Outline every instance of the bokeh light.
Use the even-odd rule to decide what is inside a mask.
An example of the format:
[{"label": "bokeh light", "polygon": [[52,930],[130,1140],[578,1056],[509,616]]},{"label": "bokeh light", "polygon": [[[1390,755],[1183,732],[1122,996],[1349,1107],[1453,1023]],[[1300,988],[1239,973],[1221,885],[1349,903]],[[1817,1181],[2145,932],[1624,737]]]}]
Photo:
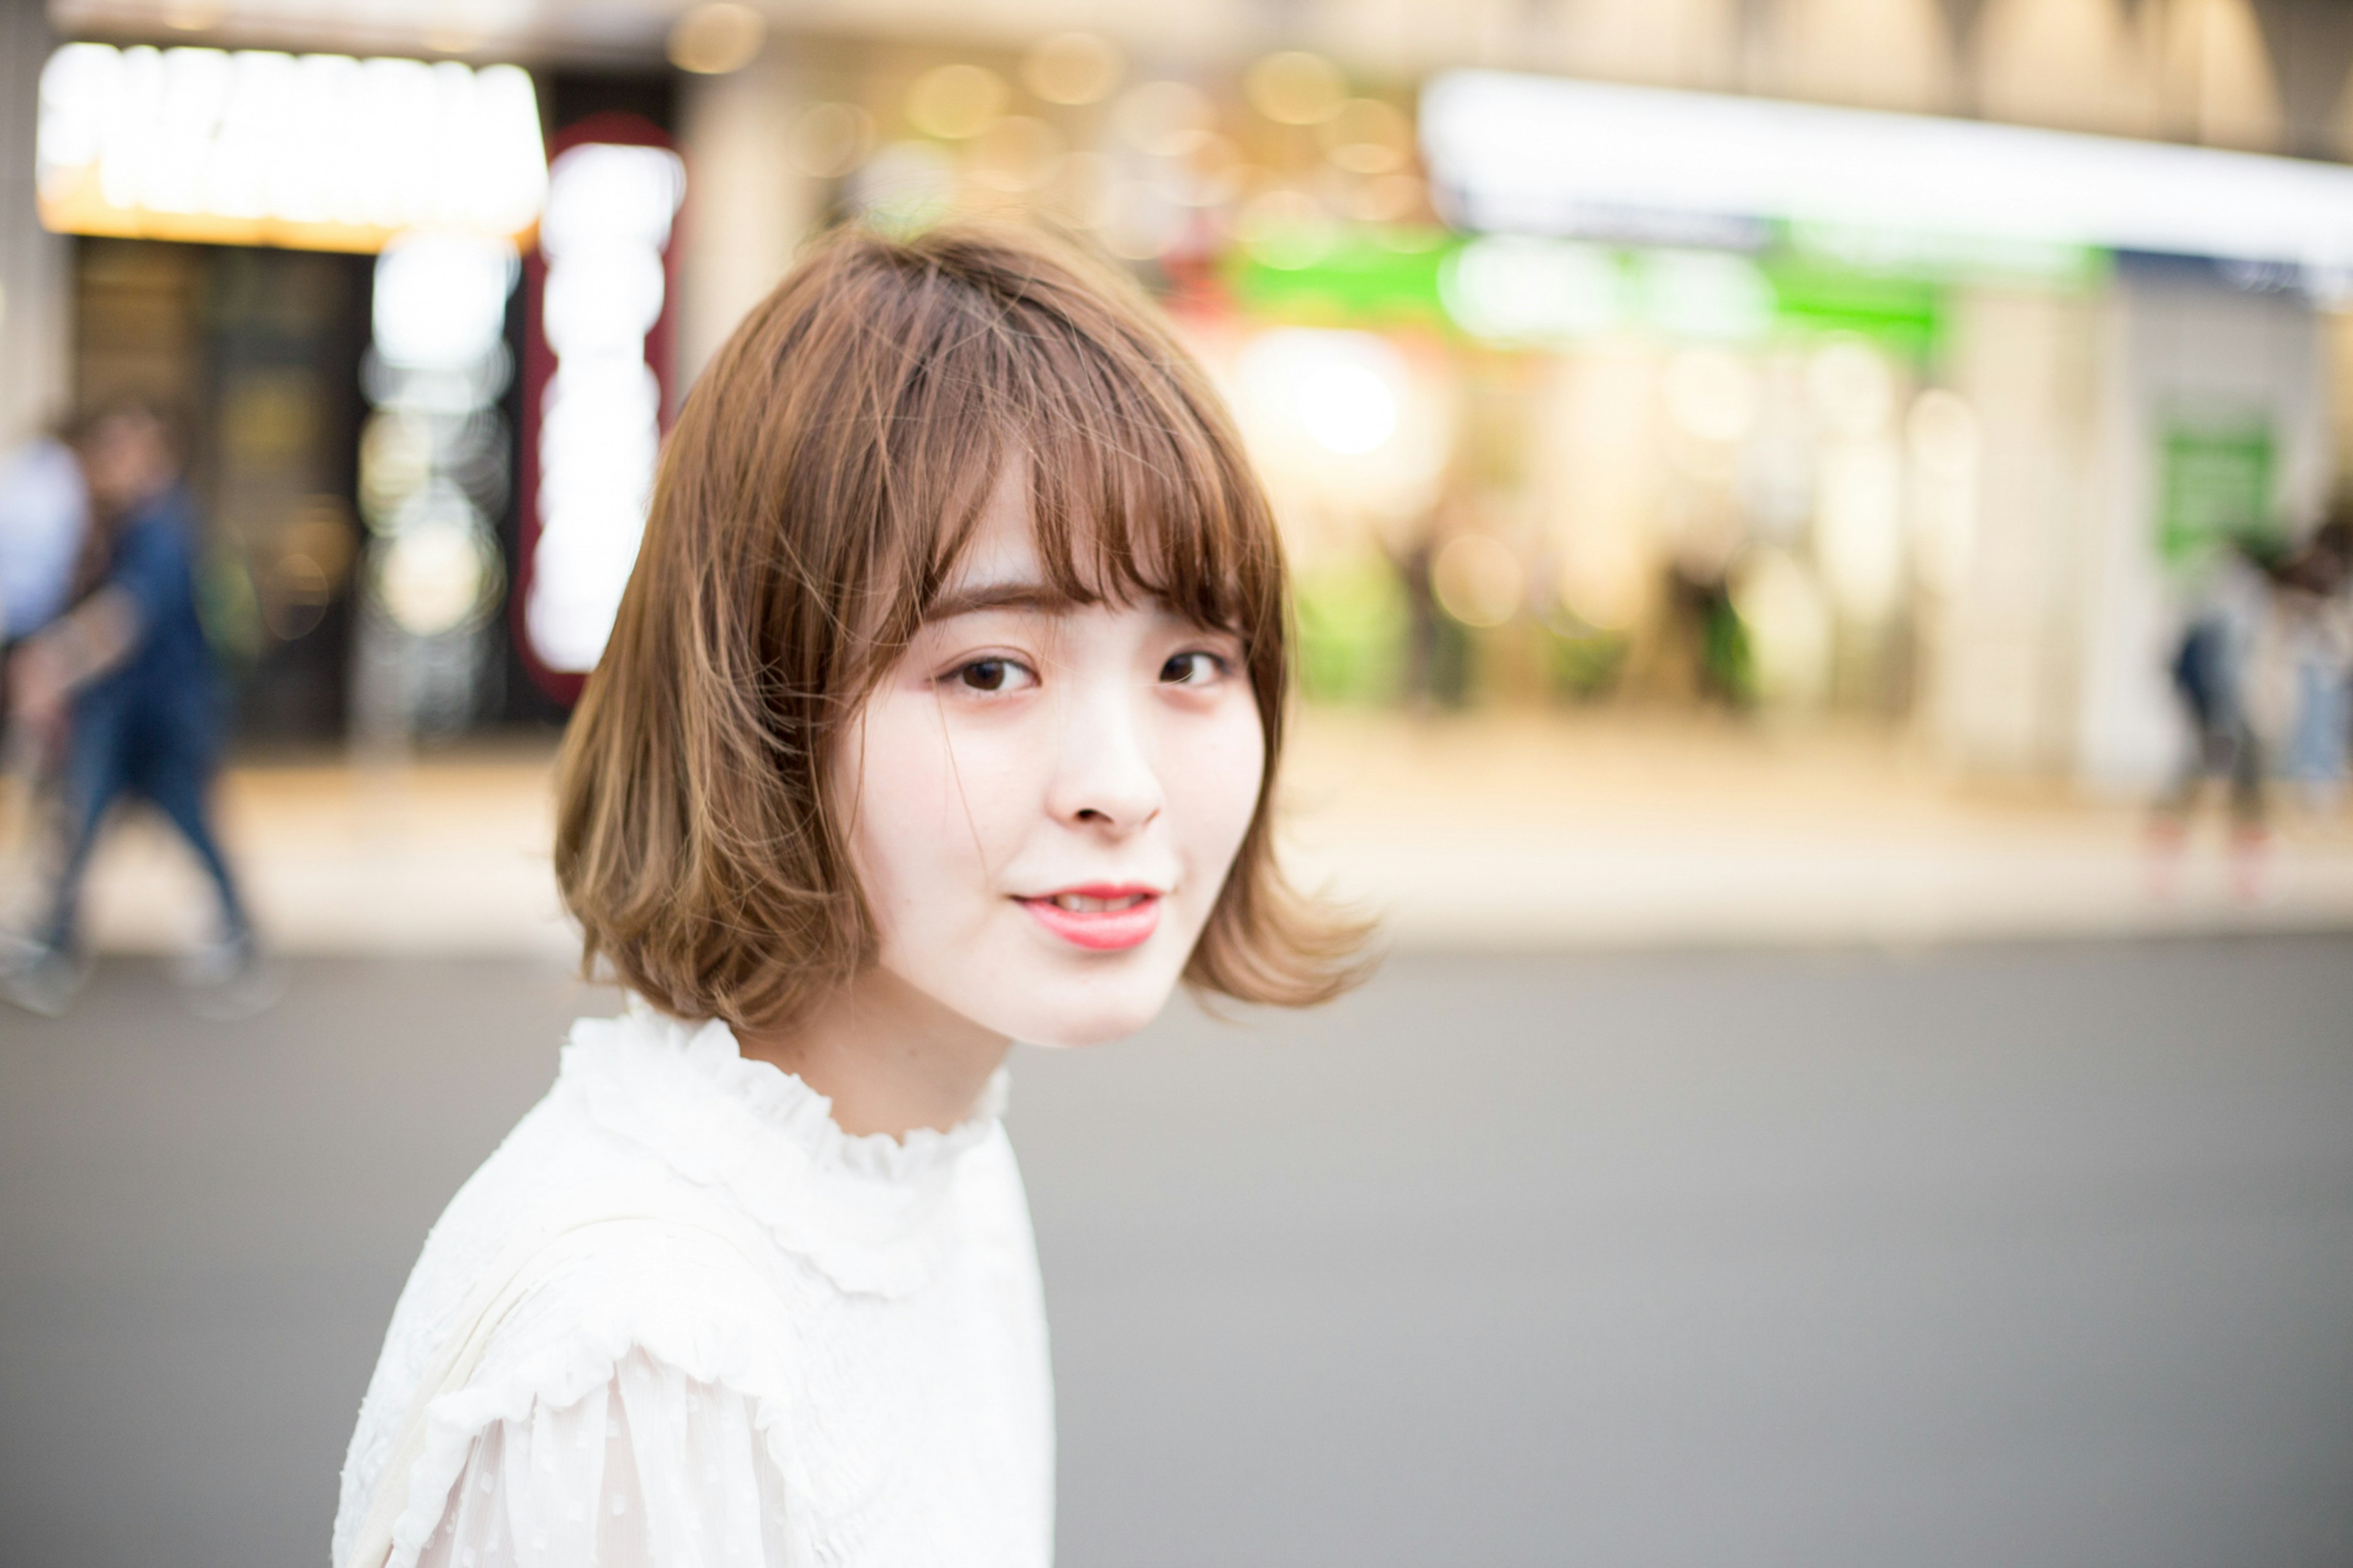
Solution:
[{"label": "bokeh light", "polygon": [[924,134],[950,141],[967,140],[979,134],[1005,110],[1010,92],[1002,77],[982,67],[965,61],[936,67],[917,79],[908,92],[905,108],[909,123]]},{"label": "bokeh light", "polygon": [[1124,72],[1124,60],[1117,47],[1100,36],[1085,32],[1063,32],[1041,39],[1025,56],[1020,68],[1023,83],[1037,97],[1049,103],[1070,106],[1092,104],[1107,98],[1117,87]]},{"label": "bokeh light", "polygon": [[1468,626],[1490,628],[1506,624],[1520,608],[1525,595],[1525,574],[1517,555],[1504,542],[1485,533],[1464,533],[1449,540],[1437,554],[1432,568],[1431,588],[1447,614]]},{"label": "bokeh light", "polygon": [[683,11],[673,24],[667,37],[667,55],[672,64],[689,73],[713,75],[732,73],[752,63],[765,44],[766,26],[761,14],[752,6],[731,0],[706,0]]},{"label": "bokeh light", "polygon": [[1324,57],[1307,51],[1289,50],[1271,54],[1255,62],[1244,75],[1245,90],[1251,106],[1267,118],[1281,124],[1309,125],[1329,119],[1339,110],[1346,96],[1346,83],[1338,68]]}]

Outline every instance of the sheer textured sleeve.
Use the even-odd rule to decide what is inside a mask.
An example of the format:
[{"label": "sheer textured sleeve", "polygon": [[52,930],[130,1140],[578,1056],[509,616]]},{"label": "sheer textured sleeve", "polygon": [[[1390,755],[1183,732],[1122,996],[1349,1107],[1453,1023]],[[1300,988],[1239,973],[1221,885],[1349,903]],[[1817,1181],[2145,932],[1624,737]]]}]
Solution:
[{"label": "sheer textured sleeve", "polygon": [[561,1409],[536,1403],[522,1418],[491,1422],[478,1434],[438,1523],[417,1561],[420,1568],[780,1568],[786,1557],[782,1480],[754,1420],[753,1402],[743,1394],[692,1379],[638,1349],[616,1363],[613,1378]]}]

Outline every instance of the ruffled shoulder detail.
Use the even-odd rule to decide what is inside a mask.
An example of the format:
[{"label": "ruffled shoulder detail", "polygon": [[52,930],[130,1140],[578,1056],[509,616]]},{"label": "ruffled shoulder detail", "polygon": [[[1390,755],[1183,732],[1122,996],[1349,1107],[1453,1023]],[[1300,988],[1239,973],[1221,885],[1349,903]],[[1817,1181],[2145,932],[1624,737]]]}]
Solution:
[{"label": "ruffled shoulder detail", "polygon": [[473,1440],[442,1510],[416,1558],[417,1568],[773,1568],[822,1559],[801,1536],[801,1510],[793,1506],[755,1419],[754,1402],[736,1391],[694,1380],[639,1350],[618,1362],[611,1377],[568,1407],[534,1406],[528,1419],[491,1423]]},{"label": "ruffled shoulder detail", "polygon": [[919,1288],[932,1277],[946,1237],[941,1219],[959,1163],[973,1149],[1001,1139],[1008,1074],[998,1070],[972,1117],[946,1132],[920,1129],[904,1139],[846,1133],[834,1120],[829,1100],[795,1076],[743,1056],[731,1031],[719,1020],[695,1025],[668,1018],[634,997],[624,1017],[579,1021],[564,1053],[557,1089],[602,1129],[649,1151],[688,1182],[723,1193],[772,1234],[784,1250],[807,1258],[846,1290],[897,1296]]},{"label": "ruffled shoulder detail", "polygon": [[[760,1457],[790,1489],[801,1468],[792,1447],[789,1393],[797,1345],[747,1264],[712,1248],[681,1248],[673,1238],[617,1239],[615,1243],[517,1306],[467,1385],[435,1398],[427,1408],[425,1440],[411,1470],[387,1568],[412,1568],[454,1505],[452,1489],[478,1458],[478,1447],[494,1429],[522,1430],[537,1419],[576,1409],[616,1384],[628,1362],[648,1366],[695,1388],[740,1399],[750,1414]],[[665,1436],[652,1448],[665,1451],[673,1440]]]}]

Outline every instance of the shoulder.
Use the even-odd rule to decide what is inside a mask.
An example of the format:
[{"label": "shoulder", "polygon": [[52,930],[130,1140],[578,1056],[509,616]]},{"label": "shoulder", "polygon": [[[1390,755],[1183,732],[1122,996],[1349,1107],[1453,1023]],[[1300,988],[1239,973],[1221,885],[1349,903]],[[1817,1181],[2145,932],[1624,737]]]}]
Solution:
[{"label": "shoulder", "polygon": [[780,1536],[788,1462],[771,1397],[725,1383],[700,1377],[659,1354],[633,1346],[568,1397],[537,1395],[463,1426],[443,1421],[439,1407],[427,1446],[412,1469],[403,1508],[389,1532],[387,1568],[454,1568],[477,1563],[701,1562],[714,1545],[726,1562],[779,1563],[786,1558]]},{"label": "shoulder", "polygon": [[[478,1363],[435,1392],[432,1373],[423,1379],[422,1425],[402,1480],[395,1455],[380,1473],[396,1487],[391,1563],[412,1564],[438,1539],[489,1547],[474,1537],[513,1510],[506,1505],[528,1489],[530,1512],[550,1519],[595,1517],[616,1480],[580,1461],[585,1453],[603,1454],[607,1433],[661,1431],[659,1443],[629,1445],[637,1462],[738,1473],[765,1452],[793,1403],[788,1307],[757,1263],[726,1236],[702,1227],[678,1205],[647,1188],[642,1214],[592,1221],[548,1233],[542,1223],[553,1208],[517,1227],[518,1246],[472,1281],[473,1297],[456,1315],[461,1321],[498,1296],[502,1274],[513,1287],[492,1305]],[[507,1500],[475,1521],[465,1505],[477,1489]]]},{"label": "shoulder", "polygon": [[192,571],[191,518],[185,506],[171,496],[146,506],[124,522],[112,545],[109,574],[115,582],[136,587],[151,584],[168,590],[188,578]]}]

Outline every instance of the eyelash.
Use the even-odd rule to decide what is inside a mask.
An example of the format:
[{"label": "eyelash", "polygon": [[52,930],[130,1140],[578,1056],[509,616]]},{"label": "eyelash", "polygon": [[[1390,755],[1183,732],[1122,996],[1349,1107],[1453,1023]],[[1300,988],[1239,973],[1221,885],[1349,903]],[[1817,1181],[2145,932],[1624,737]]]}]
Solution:
[{"label": "eyelash", "polygon": [[[1167,669],[1180,661],[1197,659],[1206,660],[1211,666],[1216,678],[1222,679],[1232,675],[1231,661],[1213,652],[1204,649],[1188,649],[1171,656],[1162,666],[1162,675],[1165,682]],[[1190,686],[1205,683],[1192,680],[1183,680],[1166,683]]]},{"label": "eyelash", "polygon": [[[1008,658],[994,657],[965,661],[937,678],[936,685],[960,685],[964,689],[991,696],[1004,689],[1002,679],[995,685],[976,685],[969,678],[974,671],[987,668],[1021,671],[1034,686],[1039,679],[1035,671],[1019,660]],[[1232,661],[1207,649],[1188,649],[1170,656],[1162,665],[1162,679],[1165,684],[1191,687],[1207,684],[1206,680],[1191,679],[1168,680],[1166,677],[1170,667],[1187,660],[1207,660],[1216,679],[1229,678],[1233,672]]]},{"label": "eyelash", "polygon": [[966,679],[975,671],[991,668],[1007,671],[1018,671],[1027,676],[1032,685],[1038,683],[1036,672],[1018,660],[1001,656],[967,660],[939,677],[939,684],[961,686],[964,689],[986,695],[993,695],[1004,689],[1002,679],[996,685],[978,685]]}]

